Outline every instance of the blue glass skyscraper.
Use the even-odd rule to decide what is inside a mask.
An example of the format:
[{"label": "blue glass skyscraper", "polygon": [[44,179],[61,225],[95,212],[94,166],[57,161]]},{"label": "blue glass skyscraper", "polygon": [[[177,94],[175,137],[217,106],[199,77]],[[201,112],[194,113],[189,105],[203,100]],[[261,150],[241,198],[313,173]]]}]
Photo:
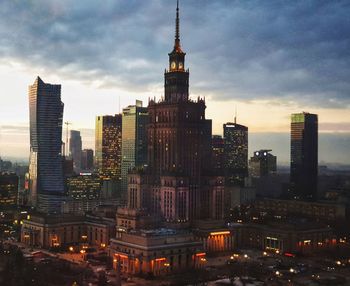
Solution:
[{"label": "blue glass skyscraper", "polygon": [[30,127],[30,164],[29,168],[30,182],[30,203],[40,211],[47,213],[57,213],[61,211],[61,203],[64,192],[64,184],[61,152],[62,136],[62,125],[64,104],[61,100],[61,85],[46,84],[38,76],[33,85],[29,86]]}]

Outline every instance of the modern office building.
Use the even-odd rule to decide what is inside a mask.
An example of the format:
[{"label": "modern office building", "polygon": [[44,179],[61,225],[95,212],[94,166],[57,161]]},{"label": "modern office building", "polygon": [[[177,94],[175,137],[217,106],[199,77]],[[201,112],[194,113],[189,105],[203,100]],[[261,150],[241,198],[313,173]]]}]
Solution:
[{"label": "modern office building", "polygon": [[103,179],[120,181],[121,177],[121,155],[122,133],[122,114],[118,114],[114,116],[107,115],[105,116],[96,116],[95,141],[95,166],[99,173]]},{"label": "modern office building", "polygon": [[146,127],[148,123],[148,112],[146,107],[142,107],[142,101],[137,100],[135,105],[129,106],[123,109],[122,118],[122,163],[121,167],[122,187],[122,192],[126,198],[128,181],[127,180],[128,172],[134,168],[143,168],[147,163],[147,132]]},{"label": "modern office building", "polygon": [[29,168],[30,182],[30,203],[40,211],[49,213],[54,212],[59,212],[61,208],[62,197],[64,194],[64,186],[62,162],[61,150],[62,134],[62,124],[64,103],[61,100],[61,85],[46,84],[38,76],[33,85],[29,86],[30,128],[30,164]]},{"label": "modern office building", "polygon": [[83,151],[82,149],[81,160],[81,169],[84,171],[92,171],[94,167],[93,160],[94,153],[92,149],[84,149]]},{"label": "modern office building", "polygon": [[0,208],[1,210],[5,210],[7,208],[16,206],[17,204],[18,188],[19,180],[18,176],[14,173],[0,172]]},{"label": "modern office building", "polygon": [[258,178],[271,175],[271,174],[275,174],[277,170],[277,157],[269,153],[273,150],[266,150],[262,149],[264,150],[255,151],[249,161],[249,167],[250,175],[251,177]]},{"label": "modern office building", "polygon": [[212,163],[213,169],[214,171],[223,173],[225,164],[224,166],[225,161],[224,152],[224,140],[222,136],[218,135],[213,135],[212,138]]},{"label": "modern office building", "polygon": [[67,195],[71,198],[77,200],[95,200],[99,199],[102,186],[100,176],[89,173],[80,173],[82,174],[67,178]]},{"label": "modern office building", "polygon": [[225,183],[228,185],[237,185],[244,186],[244,179],[248,174],[248,127],[241,125],[236,123],[236,117],[234,123],[227,123],[223,125],[224,141],[225,170]]},{"label": "modern office building", "polygon": [[304,112],[303,113],[293,114],[291,116],[291,162],[290,179],[292,195],[296,198],[303,199],[316,199],[317,197],[318,158],[318,115]]},{"label": "modern office building", "polygon": [[72,130],[70,131],[69,148],[69,154],[70,156],[73,160],[73,167],[75,172],[78,173],[80,172],[81,168],[82,147],[82,141],[80,133],[81,132],[76,130]]}]

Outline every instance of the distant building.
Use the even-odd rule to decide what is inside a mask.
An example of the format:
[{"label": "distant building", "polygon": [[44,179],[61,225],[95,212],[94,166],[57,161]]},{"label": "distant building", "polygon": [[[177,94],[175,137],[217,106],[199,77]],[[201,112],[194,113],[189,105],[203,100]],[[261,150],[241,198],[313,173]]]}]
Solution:
[{"label": "distant building", "polygon": [[248,174],[248,127],[238,124],[237,124],[235,119],[235,123],[227,123],[223,125],[224,133],[224,145],[225,167],[225,180],[227,185],[244,185],[244,179]]},{"label": "distant building", "polygon": [[291,116],[291,162],[290,179],[292,195],[297,198],[304,199],[316,199],[317,195],[318,158],[318,115],[304,112],[303,113],[293,114]]},{"label": "distant building", "polygon": [[69,150],[70,156],[73,160],[73,166],[74,170],[76,173],[80,172],[81,168],[82,145],[82,140],[80,135],[80,131],[72,130],[70,132],[69,146]]},{"label": "distant building", "polygon": [[67,178],[67,195],[71,198],[77,200],[98,200],[100,196],[101,188],[102,184],[100,177],[96,175],[89,173],[80,173],[82,174]]},{"label": "distant building", "polygon": [[3,160],[2,160],[0,156],[0,171],[7,172],[12,170],[12,163],[11,161]]},{"label": "distant building", "polygon": [[110,179],[120,181],[121,177],[121,155],[122,133],[122,114],[118,114],[114,116],[107,115],[105,116],[96,116],[95,141],[95,166],[102,178],[106,179]]},{"label": "distant building", "polygon": [[308,222],[304,220],[295,220],[293,221],[275,221],[267,223],[250,223],[236,224],[232,226],[232,230],[235,234],[236,241],[236,247],[241,248],[251,248],[260,249],[264,251],[278,252],[285,255],[290,256],[298,254],[306,254],[323,250],[333,250],[337,245],[336,237],[333,232],[332,228],[329,226],[313,222]]},{"label": "distant building", "polygon": [[86,212],[95,210],[100,203],[102,185],[102,181],[100,177],[96,174],[86,173],[80,173],[80,175],[70,176],[72,177],[67,178],[67,198],[63,204],[62,213],[83,214]]},{"label": "distant building", "polygon": [[272,175],[270,174],[275,174],[277,170],[277,157],[269,153],[273,150],[260,150],[254,152],[253,157],[250,158],[249,165],[250,176],[255,178],[259,178],[265,176]]},{"label": "distant building", "polygon": [[81,160],[81,169],[84,171],[92,171],[94,167],[93,162],[93,155],[94,157],[93,150],[91,149],[84,149],[83,151],[82,149]]},{"label": "distant building", "polygon": [[231,209],[237,207],[241,205],[245,205],[250,204],[255,201],[256,197],[256,188],[251,186],[243,186],[245,187],[237,186],[231,186],[230,189],[230,207]]},{"label": "distant building", "polygon": [[66,178],[71,176],[74,175],[73,159],[72,159],[68,157],[62,157],[63,173],[64,177]]},{"label": "distant building", "polygon": [[123,109],[122,120],[122,164],[121,168],[122,186],[122,191],[125,196],[127,192],[127,178],[129,170],[136,168],[142,168],[147,162],[147,139],[146,126],[148,123],[148,112],[146,107],[142,107],[142,101],[136,101],[136,105],[129,106]]},{"label": "distant building", "polygon": [[54,212],[59,212],[61,208],[61,204],[64,193],[64,184],[61,152],[62,132],[62,123],[64,103],[61,100],[61,85],[46,84],[38,76],[33,85],[29,86],[30,139],[30,164],[29,168],[30,180],[30,203],[40,211],[49,213]]},{"label": "distant building", "polygon": [[8,173],[0,172],[0,210],[4,210],[9,207],[13,207],[17,205],[18,188],[19,180],[18,176],[14,173]]},{"label": "distant building", "polygon": [[290,182],[289,174],[283,173],[277,173],[273,176],[251,177],[253,186],[255,186],[256,190],[256,195],[260,197],[268,197],[273,198],[288,197],[289,191]]},{"label": "distant building", "polygon": [[348,219],[348,212],[346,204],[332,201],[328,202],[312,202],[296,200],[285,200],[279,199],[263,198],[265,199],[258,200],[254,203],[254,207],[258,213],[270,213],[277,216],[284,217],[299,217],[306,218],[314,220],[333,221],[342,220]]},{"label": "distant building", "polygon": [[224,149],[224,140],[222,136],[218,135],[213,135],[212,138],[212,162],[213,170],[214,170],[222,174],[224,171],[225,164]]}]

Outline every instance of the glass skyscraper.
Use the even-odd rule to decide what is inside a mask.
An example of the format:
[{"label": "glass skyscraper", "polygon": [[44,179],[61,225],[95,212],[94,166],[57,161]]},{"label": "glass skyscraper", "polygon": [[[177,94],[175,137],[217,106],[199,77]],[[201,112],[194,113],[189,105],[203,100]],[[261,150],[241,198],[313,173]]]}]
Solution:
[{"label": "glass skyscraper", "polygon": [[290,179],[292,195],[297,198],[304,199],[316,199],[317,195],[318,158],[318,115],[304,112],[303,113],[293,114],[291,116],[291,162]]},{"label": "glass skyscraper", "polygon": [[111,180],[120,181],[121,175],[121,147],[122,125],[122,118],[121,114],[118,114],[114,116],[109,115],[96,117],[95,140],[95,159],[96,167],[101,177],[106,180]]},{"label": "glass skyscraper", "polygon": [[225,180],[227,185],[244,185],[244,179],[248,174],[248,127],[235,123],[227,123],[223,125],[224,133],[224,146],[225,168]]},{"label": "glass skyscraper", "polygon": [[93,168],[93,157],[94,153],[92,149],[84,149],[83,151],[82,149],[81,162],[81,166],[82,170],[86,171],[90,170],[90,172]]},{"label": "glass skyscraper", "polygon": [[123,109],[122,130],[122,191],[125,196],[127,192],[128,181],[127,181],[128,171],[131,169],[141,167],[147,163],[147,135],[146,126],[148,122],[148,112],[146,107],[142,107],[142,102],[137,100],[135,105],[129,106]]},{"label": "glass skyscraper", "polygon": [[30,180],[30,203],[40,211],[48,213],[59,212],[61,211],[62,196],[64,195],[64,186],[62,162],[61,150],[62,138],[62,125],[64,104],[61,100],[61,85],[46,84],[38,76],[33,85],[29,86],[30,127],[30,164],[29,168]]},{"label": "glass skyscraper", "polygon": [[70,133],[69,147],[70,155],[73,160],[73,166],[75,173],[80,172],[81,168],[82,145],[82,141],[80,133],[80,131],[75,130],[71,130]]}]

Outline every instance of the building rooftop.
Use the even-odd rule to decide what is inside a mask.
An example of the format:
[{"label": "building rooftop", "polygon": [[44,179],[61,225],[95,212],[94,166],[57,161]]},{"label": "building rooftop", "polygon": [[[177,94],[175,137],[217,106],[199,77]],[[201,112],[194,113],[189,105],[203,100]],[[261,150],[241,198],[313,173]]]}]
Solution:
[{"label": "building rooftop", "polygon": [[174,235],[188,233],[188,231],[184,230],[178,230],[166,228],[159,228],[157,229],[147,229],[133,230],[129,231],[130,234],[141,235],[141,236],[150,237],[172,236]]}]

